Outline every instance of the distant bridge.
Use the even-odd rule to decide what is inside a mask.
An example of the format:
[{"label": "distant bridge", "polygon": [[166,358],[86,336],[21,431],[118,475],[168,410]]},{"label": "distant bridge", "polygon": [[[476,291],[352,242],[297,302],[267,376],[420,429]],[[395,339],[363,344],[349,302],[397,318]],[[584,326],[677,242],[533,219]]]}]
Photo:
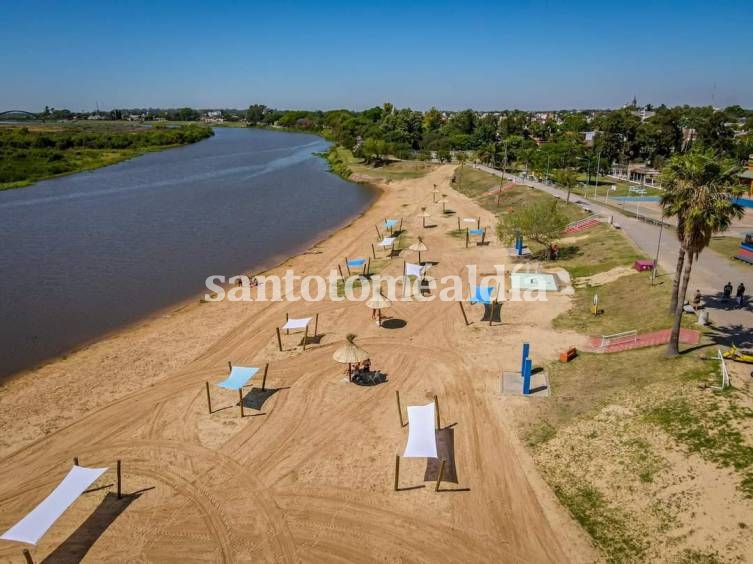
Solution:
[{"label": "distant bridge", "polygon": [[0,117],[11,114],[16,115],[23,115],[35,118],[37,117],[37,114],[26,111],[20,110],[8,110],[0,112]]}]

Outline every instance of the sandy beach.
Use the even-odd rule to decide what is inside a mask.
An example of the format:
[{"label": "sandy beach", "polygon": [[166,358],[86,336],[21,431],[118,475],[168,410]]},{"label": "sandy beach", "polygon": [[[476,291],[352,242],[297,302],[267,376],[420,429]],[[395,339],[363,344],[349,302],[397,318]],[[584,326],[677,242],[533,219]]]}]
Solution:
[{"label": "sandy beach", "polygon": [[[481,324],[481,306],[466,306],[471,325],[466,326],[455,302],[396,302],[389,312],[395,328],[377,327],[364,303],[345,302],[192,302],[127,329],[54,362],[10,380],[0,388],[0,528],[5,529],[29,511],[62,479],[76,455],[84,466],[112,468],[95,486],[113,485],[115,460],[123,460],[124,491],[133,494],[116,501],[109,486],[84,494],[32,551],[35,560],[133,562],[449,562],[592,562],[598,559],[586,536],[539,476],[512,428],[511,406],[538,399],[503,396],[500,391],[500,373],[517,368],[522,341],[530,342],[535,365],[547,365],[567,346],[583,343],[583,336],[552,329],[551,320],[570,307],[570,296],[556,292],[544,303],[508,302],[502,306],[502,324]],[[464,240],[448,234],[457,227],[457,216],[477,216],[494,233],[494,216],[449,186],[455,166],[438,167],[424,177],[382,184],[383,193],[367,212],[320,244],[270,270],[273,275],[291,267],[297,275],[325,275],[346,257],[368,256],[377,237],[373,226],[388,217],[400,217],[411,240],[421,235],[429,249],[422,258],[436,263],[434,277],[462,273],[466,265],[478,265],[479,272],[492,272],[494,264],[510,264],[506,252],[493,234],[489,245],[465,247]],[[458,482],[445,484],[447,491],[434,492],[434,482],[424,481],[425,460],[405,459],[400,467],[403,491],[393,492],[394,457],[404,449],[407,431],[399,424],[394,392],[398,390],[404,405],[421,405],[439,397],[443,425],[453,429]],[[213,387],[213,414],[207,413],[205,382],[219,382],[227,373],[227,363],[260,366],[269,361],[267,387],[275,390],[257,410],[249,407],[241,420],[235,393]],[[350,384],[332,355],[350,332],[358,335],[358,344],[370,352],[374,367],[388,374],[388,383],[369,388]],[[275,331],[286,317],[319,316],[319,335],[304,353],[295,336],[283,336],[284,352],[278,351]],[[384,265],[382,274],[401,275],[404,260],[415,261],[415,253],[407,250]],[[432,185],[437,184],[457,214],[443,218],[441,204],[432,204]],[[0,560],[20,562],[22,545],[3,542]],[[428,207],[431,227],[421,228],[420,207]]]}]

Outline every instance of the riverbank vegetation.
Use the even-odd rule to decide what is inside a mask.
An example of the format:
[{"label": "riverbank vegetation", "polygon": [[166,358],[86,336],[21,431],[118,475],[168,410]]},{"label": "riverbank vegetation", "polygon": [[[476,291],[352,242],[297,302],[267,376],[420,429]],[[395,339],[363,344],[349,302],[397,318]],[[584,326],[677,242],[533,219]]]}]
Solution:
[{"label": "riverbank vegetation", "polygon": [[98,126],[54,125],[8,126],[0,127],[0,189],[20,187],[45,178],[88,170],[115,163],[148,152],[193,143],[209,137],[213,134],[210,128],[194,124],[181,127],[159,127],[121,126]]},{"label": "riverbank vegetation", "polygon": [[473,152],[472,159],[501,168],[517,168],[544,177],[556,169],[574,169],[592,178],[597,169],[608,172],[612,163],[643,161],[658,169],[670,155],[696,148],[709,149],[743,163],[753,151],[753,134],[749,125],[753,120],[753,111],[734,106],[719,111],[709,107],[638,106],[634,103],[618,110],[527,112],[516,110],[480,112],[469,109],[457,112],[441,111],[434,107],[424,113],[409,108],[399,109],[388,103],[359,112],[344,110],[321,111],[277,110],[256,103],[245,112],[248,125],[318,133],[369,160],[386,153],[401,158],[449,158],[452,151]]}]

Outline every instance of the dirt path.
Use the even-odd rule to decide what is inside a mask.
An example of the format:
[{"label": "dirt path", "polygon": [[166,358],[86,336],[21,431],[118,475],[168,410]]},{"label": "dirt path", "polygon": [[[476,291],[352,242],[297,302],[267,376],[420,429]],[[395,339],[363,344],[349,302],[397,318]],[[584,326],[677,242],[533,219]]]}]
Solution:
[{"label": "dirt path", "polygon": [[[480,306],[468,307],[472,325],[466,327],[454,302],[398,302],[389,313],[406,324],[396,329],[377,328],[362,302],[194,304],[170,317],[153,320],[8,383],[1,393],[0,529],[9,526],[46,495],[77,455],[84,466],[112,465],[118,457],[124,461],[125,491],[142,493],[119,503],[106,496],[109,488],[86,494],[61,518],[33,552],[37,561],[50,554],[63,560],[118,561],[244,562],[249,561],[588,562],[596,559],[587,539],[536,473],[531,460],[512,433],[506,399],[498,393],[501,369],[517,365],[521,341],[530,340],[535,362],[554,360],[560,349],[583,338],[554,332],[549,321],[570,305],[568,296],[553,296],[548,303],[505,303],[502,326],[480,324]],[[441,218],[441,206],[431,204],[431,188],[438,183],[460,216],[481,216],[483,225],[492,226],[493,216],[448,187],[453,168],[445,165],[422,179],[391,183],[369,212],[310,252],[287,261],[299,275],[325,274],[346,256],[366,256],[375,237],[374,225],[387,217],[403,217],[410,237],[422,234],[429,248],[425,259],[438,261],[434,275],[459,274],[467,264],[477,264],[481,273],[507,261],[500,244],[464,249],[464,242],[447,234],[457,227],[456,217]],[[397,493],[392,491],[394,455],[403,449],[407,431],[398,424],[394,393],[399,390],[404,404],[426,404],[437,393],[444,425],[453,425],[459,483],[446,486],[467,491],[435,493],[431,484]],[[236,394],[213,387],[213,415],[207,413],[203,382],[220,380],[228,363],[270,364],[268,387],[276,389],[259,410],[247,409],[247,417],[239,419]],[[375,366],[388,374],[389,383],[367,389],[343,382],[342,368],[331,356],[350,331],[359,335],[359,344],[370,351]],[[276,350],[274,328],[284,322],[286,312],[294,317],[318,313],[321,341],[306,352]],[[408,459],[401,466],[402,486],[423,485],[424,461]],[[17,561],[21,547],[2,542],[0,558]],[[420,206],[429,206],[436,227],[421,229]],[[382,272],[400,275],[403,261],[394,258]],[[291,350],[295,339],[285,338],[285,346]]]}]

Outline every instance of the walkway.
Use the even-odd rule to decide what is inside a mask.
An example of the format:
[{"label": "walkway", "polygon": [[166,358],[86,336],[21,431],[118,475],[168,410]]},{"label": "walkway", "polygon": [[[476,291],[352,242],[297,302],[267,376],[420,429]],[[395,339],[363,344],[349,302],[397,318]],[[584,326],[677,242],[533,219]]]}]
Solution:
[{"label": "walkway", "polygon": [[[739,343],[752,341],[753,337],[749,328],[753,322],[750,308],[736,309],[727,309],[716,306],[724,285],[728,280],[736,287],[739,282],[743,282],[749,292],[753,291],[753,266],[732,263],[729,259],[707,248],[694,263],[688,294],[694,293],[695,289],[700,289],[705,299],[707,308],[710,312],[710,320],[715,326],[724,328],[727,336]],[[649,224],[592,201],[588,199],[588,206],[593,212],[607,217],[613,216],[614,220],[634,243],[648,256],[656,257],[661,227]],[[674,230],[663,228],[661,235],[661,242],[658,260],[659,268],[667,273],[659,276],[659,281],[669,283],[674,272],[679,245]],[[556,187],[529,180],[524,180],[507,173],[504,178],[533,187],[565,199],[566,191]],[[482,165],[474,165],[479,169],[502,178],[503,172]],[[571,193],[571,201],[582,200],[580,196]]]}]

